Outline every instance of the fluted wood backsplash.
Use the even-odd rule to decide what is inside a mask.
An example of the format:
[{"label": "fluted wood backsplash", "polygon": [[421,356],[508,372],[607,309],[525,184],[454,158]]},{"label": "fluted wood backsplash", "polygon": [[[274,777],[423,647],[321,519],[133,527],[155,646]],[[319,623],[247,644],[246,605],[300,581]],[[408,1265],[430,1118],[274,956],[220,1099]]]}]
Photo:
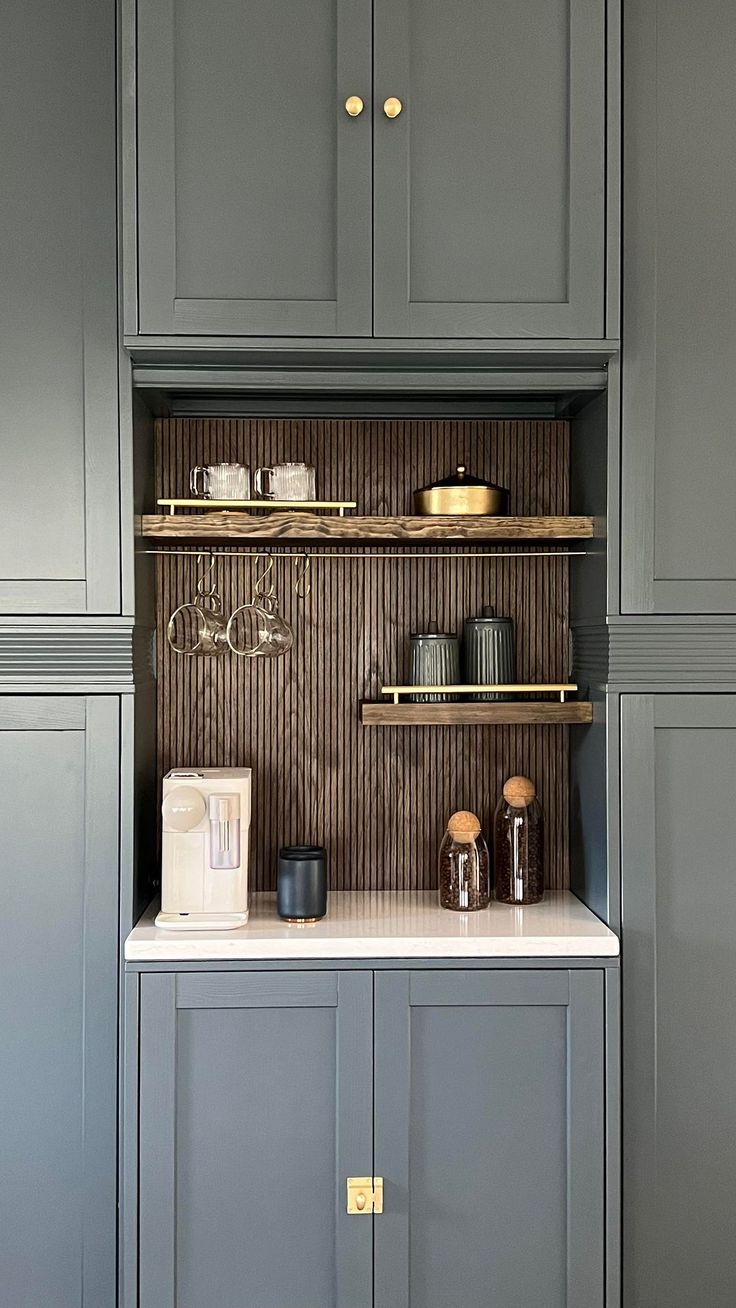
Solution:
[{"label": "fluted wood backsplash", "polygon": [[[516,621],[518,678],[524,682],[568,679],[568,564],[565,559],[456,559],[440,546],[436,558],[418,558],[418,550],[395,547],[396,559],[331,558],[329,545],[313,550],[310,597],[302,602],[293,594],[294,570],[291,559],[276,560],[275,576],[282,611],[296,633],[291,654],[276,660],[183,658],[172,654],[166,641],[166,622],[174,606],[193,596],[198,564],[188,555],[157,560],[158,640],[158,735],[160,772],[182,766],[252,766],[253,772],[252,882],[255,889],[274,888],[278,845],[313,841],[327,845],[332,888],[418,889],[435,887],[437,851],[447,818],[458,807],[477,811],[487,833],[502,783],[513,772],[534,777],[546,815],[546,860],[550,886],[568,885],[568,729],[564,727],[362,727],[359,712],[361,699],[379,699],[381,684],[407,678],[408,636],[434,618],[444,630],[461,631],[463,617],[477,615],[488,602]],[[411,512],[411,491],[452,471],[457,463],[510,488],[512,514],[562,514],[568,511],[569,428],[563,421],[289,419],[159,419],[156,428],[156,483],[159,496],[185,496],[190,466],[221,461],[243,461],[251,467],[294,459],[315,464],[319,497],[356,499],[359,512],[384,515]],[[251,597],[254,563],[235,557],[218,562],[218,577],[226,612]]]}]

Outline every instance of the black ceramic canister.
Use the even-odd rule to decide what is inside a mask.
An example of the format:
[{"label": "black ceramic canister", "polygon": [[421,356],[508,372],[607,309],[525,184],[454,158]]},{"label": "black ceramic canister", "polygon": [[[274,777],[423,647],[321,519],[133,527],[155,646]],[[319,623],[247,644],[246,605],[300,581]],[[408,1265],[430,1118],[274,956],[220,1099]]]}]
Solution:
[{"label": "black ceramic canister", "polygon": [[[464,676],[466,684],[506,684],[515,682],[515,646],[513,621],[509,618],[495,616],[492,606],[485,606],[480,618],[467,619],[464,625],[463,651]],[[513,698],[512,695],[502,692],[472,692],[469,697],[473,701],[496,701]]]},{"label": "black ceramic canister", "polygon": [[300,922],[315,921],[325,916],[327,909],[327,874],[326,851],[323,847],[311,845],[283,846],[279,851],[277,885],[277,909],[279,916],[289,921]]}]

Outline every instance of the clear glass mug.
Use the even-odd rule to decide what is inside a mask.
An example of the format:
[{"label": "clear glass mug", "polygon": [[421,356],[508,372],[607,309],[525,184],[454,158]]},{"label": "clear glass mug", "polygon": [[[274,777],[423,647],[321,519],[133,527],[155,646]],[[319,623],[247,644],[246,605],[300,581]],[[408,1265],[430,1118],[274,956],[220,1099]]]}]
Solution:
[{"label": "clear glass mug", "polygon": [[241,606],[233,612],[227,624],[226,639],[231,651],[241,657],[252,658],[261,657],[274,658],[286,654],[293,646],[293,630],[278,612],[278,602],[275,595],[257,595],[250,603]]},{"label": "clear glass mug", "polygon": [[189,656],[221,656],[228,650],[227,629],[227,620],[222,613],[219,595],[201,596],[198,601],[181,604],[172,613],[167,626],[167,639],[172,650],[177,654]]},{"label": "clear glass mug", "polygon": [[193,497],[217,500],[250,500],[250,473],[248,467],[235,463],[222,463],[213,465],[197,466],[190,470],[190,493]]},{"label": "clear glass mug", "polygon": [[[290,462],[269,467],[265,466],[257,468],[254,474],[254,490],[256,495],[265,499],[296,501],[314,501],[316,494],[315,468],[304,463]],[[264,478],[268,486],[264,489]]]}]

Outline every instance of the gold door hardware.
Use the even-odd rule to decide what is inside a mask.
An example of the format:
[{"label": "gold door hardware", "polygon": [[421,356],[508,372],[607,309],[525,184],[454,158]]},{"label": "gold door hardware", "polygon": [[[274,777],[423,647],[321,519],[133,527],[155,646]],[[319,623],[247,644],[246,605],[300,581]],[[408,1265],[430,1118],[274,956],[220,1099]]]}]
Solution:
[{"label": "gold door hardware", "polygon": [[347,1177],[347,1213],[352,1215],[379,1214],[383,1213],[383,1177]]},{"label": "gold door hardware", "polygon": [[384,102],[383,109],[385,114],[389,119],[393,119],[399,116],[402,111],[403,107],[401,100],[395,97],[389,97]]},{"label": "gold door hardware", "polygon": [[347,98],[345,102],[345,109],[348,115],[352,117],[356,117],[360,115],[364,108],[364,103],[361,97],[353,95]]}]

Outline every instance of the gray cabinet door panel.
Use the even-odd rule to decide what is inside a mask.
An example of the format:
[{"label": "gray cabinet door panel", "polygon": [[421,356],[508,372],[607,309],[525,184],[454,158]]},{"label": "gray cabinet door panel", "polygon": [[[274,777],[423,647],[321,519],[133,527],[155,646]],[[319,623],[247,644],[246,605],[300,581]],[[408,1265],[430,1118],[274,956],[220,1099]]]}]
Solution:
[{"label": "gray cabinet door panel", "polygon": [[381,972],[375,978],[375,1171],[385,1179],[384,1214],[375,1219],[375,1308],[443,1308],[452,1303],[468,1308],[596,1308],[604,1303],[604,1118],[603,981],[600,971],[542,971],[533,972]]},{"label": "gray cabinet door panel", "polygon": [[736,172],[733,143],[736,132],[736,87],[732,56],[736,47],[736,6],[719,0],[702,0],[695,15],[685,0],[628,0],[625,6],[624,113],[624,289],[622,451],[622,611],[661,613],[736,612],[736,516],[732,510],[736,464],[733,415],[736,408]]},{"label": "gray cabinet door panel", "polygon": [[141,979],[140,1160],[140,1308],[244,1308],[369,1308],[372,1304],[372,1221],[346,1215],[346,1177],[372,1173],[372,979],[370,973],[270,973],[264,974],[144,974]]},{"label": "gray cabinet door panel", "polygon": [[736,866],[736,697],[711,695],[625,695],[621,700],[624,1076],[624,1302],[627,1308],[693,1308],[731,1308],[736,1300],[736,1250],[732,1236],[736,1202]]},{"label": "gray cabinet door panel", "polygon": [[29,697],[0,697],[0,825],[3,830],[0,1016],[2,1043],[0,1071],[0,1300],[10,1308],[83,1308],[114,1308],[116,1297],[116,1132],[119,706],[115,697]]},{"label": "gray cabinet door panel", "polygon": [[[138,6],[137,43],[139,332],[152,334],[369,335],[371,331],[371,0],[217,0],[204,6],[197,0],[147,0]],[[348,117],[343,104],[350,94],[361,95],[367,107],[358,118]]]},{"label": "gray cabinet door panel", "polygon": [[120,608],[117,292],[116,235],[115,4],[113,0],[5,0],[0,8],[0,137],[0,333],[0,442],[4,495],[0,526],[0,610],[9,613],[116,613]]},{"label": "gray cabinet door panel", "polygon": [[[377,336],[474,337],[601,337],[604,331],[606,18],[604,0],[480,0],[375,0],[375,198],[375,330]],[[387,96],[398,96],[405,108],[391,121],[381,108]]]}]

